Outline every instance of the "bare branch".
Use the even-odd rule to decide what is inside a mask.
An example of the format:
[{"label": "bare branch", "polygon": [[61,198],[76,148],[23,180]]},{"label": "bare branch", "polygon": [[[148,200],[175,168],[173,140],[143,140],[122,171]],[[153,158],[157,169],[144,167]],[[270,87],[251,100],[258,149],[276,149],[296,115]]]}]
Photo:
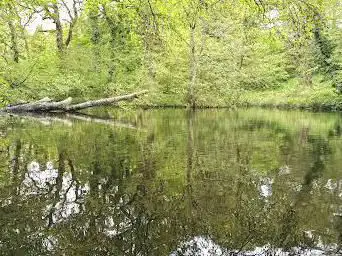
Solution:
[{"label": "bare branch", "polygon": [[71,22],[73,21],[74,17],[72,14],[70,9],[64,0],[61,0],[62,5],[64,6],[70,18]]}]

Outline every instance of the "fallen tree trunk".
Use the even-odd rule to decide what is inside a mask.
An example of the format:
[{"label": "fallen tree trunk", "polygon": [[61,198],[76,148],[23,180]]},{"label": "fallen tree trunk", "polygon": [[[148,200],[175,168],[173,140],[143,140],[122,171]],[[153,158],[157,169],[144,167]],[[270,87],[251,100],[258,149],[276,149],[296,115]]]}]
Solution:
[{"label": "fallen tree trunk", "polygon": [[101,106],[109,106],[121,101],[127,101],[132,100],[137,98],[141,95],[145,94],[149,91],[146,90],[134,93],[115,97],[83,102],[76,104],[72,104],[72,98],[68,98],[62,101],[55,102],[48,98],[41,99],[41,100],[29,103],[10,105],[0,110],[2,112],[75,112],[83,109]]},{"label": "fallen tree trunk", "polygon": [[54,102],[49,99],[48,100],[44,98],[44,99],[35,102],[17,105],[13,106],[9,106],[4,109],[3,110],[7,112],[44,112],[57,111],[61,111],[66,110],[67,107],[71,104],[72,100],[72,98],[68,98],[62,101],[56,102]]}]

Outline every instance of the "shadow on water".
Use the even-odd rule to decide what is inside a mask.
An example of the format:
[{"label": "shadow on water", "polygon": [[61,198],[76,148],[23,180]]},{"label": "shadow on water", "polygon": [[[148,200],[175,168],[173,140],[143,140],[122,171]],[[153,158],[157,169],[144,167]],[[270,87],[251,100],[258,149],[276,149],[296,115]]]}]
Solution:
[{"label": "shadow on water", "polygon": [[171,110],[141,111],[126,113],[116,112],[111,114],[122,118],[126,125],[114,126],[93,117],[94,121],[82,119],[66,119],[61,117],[42,122],[32,118],[4,117],[0,119],[0,255],[338,255],[342,239],[342,182],[341,117],[337,114],[326,114],[249,109],[237,111],[216,110],[198,111]]}]

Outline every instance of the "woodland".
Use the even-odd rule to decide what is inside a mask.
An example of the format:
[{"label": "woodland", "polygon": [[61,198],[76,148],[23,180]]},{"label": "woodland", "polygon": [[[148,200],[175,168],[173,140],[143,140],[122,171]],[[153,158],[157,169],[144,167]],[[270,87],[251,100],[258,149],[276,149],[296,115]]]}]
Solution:
[{"label": "woodland", "polygon": [[0,5],[0,107],[50,98],[60,102],[72,97],[75,103],[106,98],[148,90],[148,94],[133,103],[138,106],[153,107],[179,106],[198,107],[266,106],[342,110],[342,22],[342,2],[337,0],[137,0],[1,0]]},{"label": "woodland", "polygon": [[[310,111],[267,109],[261,107],[342,111],[342,0],[0,0],[0,255],[157,255],[209,255],[210,244],[216,244],[221,251],[217,255],[342,255],[342,149],[342,117],[340,113],[316,113]],[[201,247],[192,246],[198,240]],[[187,253],[186,247],[195,252]]]}]

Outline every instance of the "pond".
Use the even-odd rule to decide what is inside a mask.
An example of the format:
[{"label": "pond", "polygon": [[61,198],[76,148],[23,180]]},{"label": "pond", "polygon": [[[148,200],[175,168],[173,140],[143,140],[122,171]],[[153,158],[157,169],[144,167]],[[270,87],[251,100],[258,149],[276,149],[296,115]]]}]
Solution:
[{"label": "pond", "polygon": [[342,115],[338,113],[319,113],[257,109],[235,110],[203,110],[194,112],[173,109],[155,110],[114,110],[102,113],[101,119],[89,115],[11,117],[7,116],[0,117],[0,255],[230,255],[341,255],[342,223]]}]

